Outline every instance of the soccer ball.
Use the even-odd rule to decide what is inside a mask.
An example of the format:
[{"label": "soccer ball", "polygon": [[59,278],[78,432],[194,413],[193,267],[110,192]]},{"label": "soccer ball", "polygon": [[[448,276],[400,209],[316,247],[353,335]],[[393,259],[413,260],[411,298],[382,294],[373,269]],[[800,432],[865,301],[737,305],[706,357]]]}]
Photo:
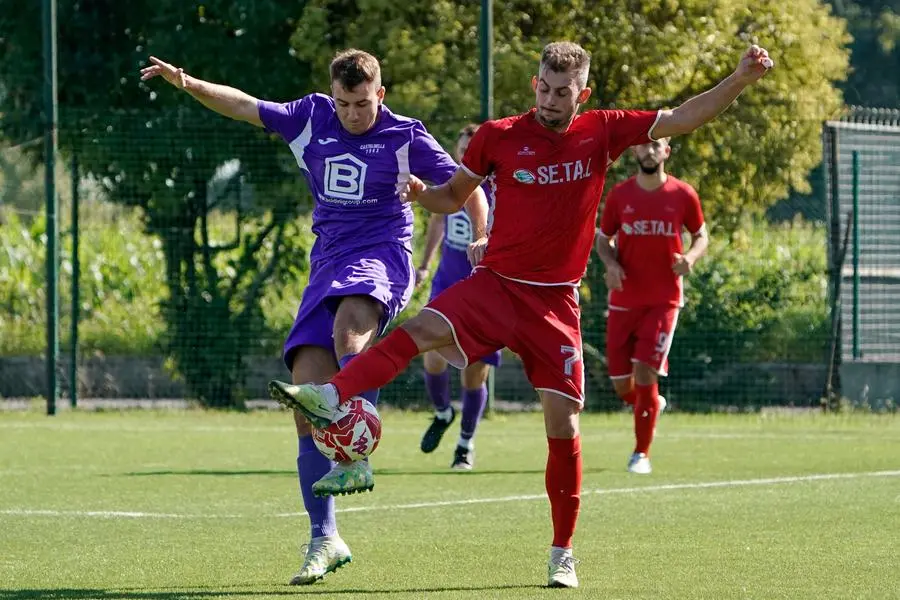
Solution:
[{"label": "soccer ball", "polygon": [[362,397],[352,397],[350,401],[339,406],[336,419],[325,428],[313,430],[313,440],[320,452],[331,460],[342,462],[362,460],[367,457],[377,448],[381,435],[381,421],[375,406]]}]

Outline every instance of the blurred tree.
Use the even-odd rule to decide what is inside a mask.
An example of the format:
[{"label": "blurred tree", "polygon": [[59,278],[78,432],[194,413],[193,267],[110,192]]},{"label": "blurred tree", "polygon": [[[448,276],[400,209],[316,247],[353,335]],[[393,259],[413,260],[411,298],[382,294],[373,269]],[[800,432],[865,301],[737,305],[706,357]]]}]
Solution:
[{"label": "blurred tree", "polygon": [[842,88],[848,104],[875,107],[900,107],[900,20],[900,0],[829,0],[836,14],[848,21],[848,29],[853,38],[851,46],[851,73]]},{"label": "blurred tree", "polygon": [[[210,113],[192,99],[161,81],[139,84],[139,68],[146,65],[147,55],[155,54],[204,79],[226,83],[255,94],[282,100],[297,97],[309,90],[309,70],[289,54],[288,41],[302,4],[263,0],[215,2],[83,0],[59,5],[59,60],[60,150],[66,154],[77,153],[83,169],[101,181],[110,200],[143,208],[147,231],[160,237],[166,261],[168,296],[163,309],[168,325],[167,350],[194,395],[210,406],[240,406],[245,355],[260,345],[265,328],[259,304],[262,287],[271,282],[285,283],[304,266],[294,218],[305,192],[288,153],[261,131]],[[0,106],[3,135],[16,142],[42,135],[42,94],[41,3],[0,0]],[[226,239],[218,239],[208,224],[219,213],[236,215]],[[122,323],[122,335],[128,335],[128,323]]]},{"label": "blurred tree", "polygon": [[[807,172],[820,161],[820,122],[836,114],[842,103],[836,84],[847,76],[849,39],[842,20],[832,17],[828,8],[815,0],[798,0],[788,5],[758,7],[747,0],[592,0],[495,0],[495,108],[498,116],[527,110],[533,103],[530,82],[545,42],[566,38],[581,43],[593,56],[590,85],[594,90],[591,107],[671,107],[706,89],[731,72],[742,53],[754,41],[770,49],[778,67],[717,120],[675,143],[674,169],[699,189],[714,225],[734,230],[747,214],[758,214],[793,188],[808,190]],[[310,0],[302,14],[291,42],[299,57],[313,64],[313,78],[324,86],[329,51],[354,44],[382,57],[391,108],[421,118],[448,143],[463,121],[477,119],[479,108],[478,3],[455,0],[409,0],[400,4],[370,0]],[[632,169],[622,160],[611,176],[616,180]]]}]

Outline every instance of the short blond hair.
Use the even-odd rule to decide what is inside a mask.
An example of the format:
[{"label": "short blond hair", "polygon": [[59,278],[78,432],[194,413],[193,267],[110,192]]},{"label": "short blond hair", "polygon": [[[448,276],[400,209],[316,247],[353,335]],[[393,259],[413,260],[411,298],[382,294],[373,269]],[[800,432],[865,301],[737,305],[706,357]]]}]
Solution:
[{"label": "short blond hair", "polygon": [[578,44],[572,42],[563,41],[547,44],[543,49],[540,63],[541,69],[545,68],[558,73],[577,72],[580,87],[584,88],[587,83],[590,66],[590,54]]}]

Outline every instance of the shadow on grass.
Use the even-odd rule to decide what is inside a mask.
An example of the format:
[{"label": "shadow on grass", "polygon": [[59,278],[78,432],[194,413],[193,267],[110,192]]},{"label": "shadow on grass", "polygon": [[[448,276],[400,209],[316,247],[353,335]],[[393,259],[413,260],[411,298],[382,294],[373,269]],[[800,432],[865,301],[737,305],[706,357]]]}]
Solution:
[{"label": "shadow on grass", "polygon": [[544,586],[521,584],[502,585],[431,587],[417,587],[386,589],[330,589],[325,585],[318,585],[285,589],[248,589],[245,585],[236,590],[236,586],[175,588],[158,589],[134,588],[102,589],[98,588],[14,589],[0,589],[0,600],[198,600],[207,598],[248,598],[272,596],[323,595],[359,597],[371,594],[413,594],[469,591],[478,592],[497,590],[516,590],[539,589]]},{"label": "shadow on grass", "polygon": [[[285,476],[296,477],[297,473],[293,470],[193,470],[165,470],[126,472],[120,476],[136,477],[157,476],[219,476],[223,477],[238,476]],[[417,470],[399,469],[383,469],[375,468],[373,472],[377,476],[418,476],[422,475],[453,476],[514,475],[528,474],[541,475],[545,474],[545,469],[506,470],[502,469],[459,471],[448,469]],[[602,468],[583,469],[583,473],[599,473],[609,470]]]}]

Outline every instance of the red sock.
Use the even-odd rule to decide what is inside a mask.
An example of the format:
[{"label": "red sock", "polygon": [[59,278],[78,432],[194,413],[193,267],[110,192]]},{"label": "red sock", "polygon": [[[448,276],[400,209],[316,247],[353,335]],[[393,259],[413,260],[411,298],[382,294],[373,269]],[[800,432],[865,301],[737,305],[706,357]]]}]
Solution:
[{"label": "red sock", "polygon": [[412,359],[420,353],[415,341],[402,327],[398,327],[380,342],[368,350],[358,355],[336,374],[330,382],[337,388],[341,403],[366,391],[382,387],[391,381],[408,366]]},{"label": "red sock", "polygon": [[636,392],[634,388],[631,388],[627,393],[621,396],[621,398],[627,405],[634,406],[636,403]]},{"label": "red sock", "polygon": [[548,438],[549,453],[545,475],[546,490],[550,501],[554,536],[552,546],[567,548],[571,547],[580,505],[580,498],[582,471],[582,460],[580,436],[570,439]]},{"label": "red sock", "polygon": [[636,385],[635,391],[636,395],[636,401],[634,407],[634,427],[636,439],[635,453],[643,453],[649,455],[650,446],[652,442],[657,419],[659,406],[658,395],[658,384],[650,385]]}]

